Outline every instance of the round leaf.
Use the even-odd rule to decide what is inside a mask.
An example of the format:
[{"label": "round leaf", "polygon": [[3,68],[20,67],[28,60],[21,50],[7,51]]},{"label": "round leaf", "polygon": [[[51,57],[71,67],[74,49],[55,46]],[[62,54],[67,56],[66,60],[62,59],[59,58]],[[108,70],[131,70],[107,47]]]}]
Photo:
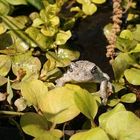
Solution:
[{"label": "round leaf", "polygon": [[97,9],[96,5],[92,3],[88,4],[87,3],[83,5],[82,4],[82,9],[85,14],[87,15],[91,15],[97,11]]},{"label": "round leaf", "polygon": [[10,70],[11,68],[11,58],[7,55],[0,55],[0,75],[2,76],[6,76]]},{"label": "round leaf", "polygon": [[97,4],[101,4],[107,1],[105,0],[90,0],[94,3]]},{"label": "round leaf", "polygon": [[109,100],[109,103],[108,101],[107,105],[112,107],[116,105],[120,102],[120,99],[111,99],[113,100]]},{"label": "round leaf", "polygon": [[99,118],[99,123],[102,128],[106,129],[108,120],[112,117],[112,115],[116,113],[116,112],[125,111],[126,110],[123,104],[119,103],[116,107],[115,105],[115,108],[108,112],[102,114]]},{"label": "round leaf", "polygon": [[124,140],[139,140],[140,138],[140,120],[136,115],[131,112],[127,111],[120,111],[115,113],[110,117],[106,123],[106,128],[104,128],[107,133],[115,139]]},{"label": "round leaf", "polygon": [[25,133],[34,137],[38,137],[44,133],[45,133],[45,130],[47,133],[48,127],[48,123],[46,119],[42,116],[38,114],[34,113],[30,113],[32,112],[28,113],[24,114],[26,115],[21,116],[20,123],[20,124],[22,128]]},{"label": "round leaf", "polygon": [[1,0],[0,3],[0,14],[3,15],[7,15],[11,10],[11,6],[6,2],[4,1],[6,0]]},{"label": "round leaf", "polygon": [[132,93],[127,93],[129,94],[126,94],[121,97],[121,101],[127,103],[134,103],[136,100],[136,94]]},{"label": "round leaf", "polygon": [[68,121],[72,119],[77,116],[80,112],[76,105],[74,101],[74,96],[75,92],[74,91],[69,89],[65,87],[59,87],[49,91],[47,95],[43,98],[39,105],[40,105],[40,108],[44,114],[46,118],[50,121],[58,124],[61,123]]},{"label": "round leaf", "polygon": [[133,68],[125,70],[124,74],[126,79],[127,79],[128,82],[134,85],[140,85],[140,70],[135,68]]},{"label": "round leaf", "polygon": [[135,64],[135,60],[127,53],[120,53],[115,59],[112,64],[114,73],[115,75],[116,80],[119,80],[124,73],[124,71],[128,68],[130,68],[128,67],[132,64]]},{"label": "round leaf", "polygon": [[25,82],[25,83],[21,85],[21,93],[24,98],[30,103],[36,106],[37,108],[40,104],[40,103],[46,94],[47,94],[48,90],[47,86],[41,81],[39,80],[33,80],[31,81]]},{"label": "round leaf", "polygon": [[70,37],[71,37],[71,33],[70,30],[66,31],[61,31],[63,30],[59,31],[59,32],[56,36],[56,41],[55,41],[57,45],[61,45],[65,44]]},{"label": "round leaf", "polygon": [[124,30],[120,33],[120,37],[126,39],[133,40],[133,33],[129,30]]},{"label": "round leaf", "polygon": [[3,77],[5,76],[0,76],[0,86],[5,85],[3,84],[7,83],[7,78]]},{"label": "round leaf", "polygon": [[70,136],[70,140],[109,140],[108,136],[107,135],[104,130],[98,127],[96,128],[94,128],[87,131],[74,134],[71,138]]},{"label": "round leaf", "polygon": [[98,107],[95,99],[93,95],[91,95],[88,91],[83,89],[78,86],[69,84],[67,84],[66,87],[71,89],[75,91],[76,92],[75,95],[75,102],[78,107],[83,114],[88,118],[91,120],[93,120],[97,113]]}]

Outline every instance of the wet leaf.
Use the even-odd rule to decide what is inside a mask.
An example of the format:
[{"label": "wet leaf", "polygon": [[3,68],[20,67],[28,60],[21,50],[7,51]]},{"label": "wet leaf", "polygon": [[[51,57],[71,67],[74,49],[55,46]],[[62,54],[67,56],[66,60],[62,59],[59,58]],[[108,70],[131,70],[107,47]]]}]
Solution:
[{"label": "wet leaf", "polygon": [[6,76],[10,70],[11,68],[11,58],[7,55],[0,55],[0,75],[2,76]]},{"label": "wet leaf", "polygon": [[25,53],[16,55],[12,58],[12,70],[15,75],[18,76],[19,72],[20,69],[21,71],[21,69],[26,72],[26,75],[21,79],[23,80],[21,81],[26,80],[32,76],[33,79],[37,79],[41,66],[41,64],[40,60],[36,57],[31,56],[31,52],[29,52]]},{"label": "wet leaf", "polygon": [[121,99],[120,98],[121,102],[130,103],[134,103],[136,100],[136,94],[132,93],[127,93],[129,94],[126,94],[120,97],[122,98]]},{"label": "wet leaf", "polygon": [[57,87],[57,88],[50,90],[46,96],[44,97],[39,105],[40,105],[40,108],[47,119],[52,122],[57,124],[65,122],[70,120],[77,116],[80,112],[75,103],[74,98],[75,91],[72,90],[68,88],[64,87]]},{"label": "wet leaf", "polygon": [[74,50],[73,50],[69,47],[63,46],[65,47],[59,47],[58,50],[58,57],[62,59],[68,59],[72,61],[78,59],[80,55],[80,53],[78,51]]},{"label": "wet leaf", "polygon": [[140,85],[140,70],[135,68],[133,68],[125,70],[124,74],[126,79],[127,79],[128,82],[134,85]]},{"label": "wet leaf", "polygon": [[56,35],[56,39],[55,43],[58,45],[62,45],[66,43],[69,38],[71,37],[71,33],[70,30],[66,31],[64,31],[60,30],[58,34]]},{"label": "wet leaf", "polygon": [[86,15],[90,15],[94,14],[97,10],[97,8],[95,4],[91,3],[90,4],[86,3],[82,5],[82,9],[83,11]]},{"label": "wet leaf", "polygon": [[124,73],[124,71],[128,68],[133,64],[135,64],[135,60],[127,53],[120,53],[115,59],[112,64],[115,77],[116,80],[119,80]]},{"label": "wet leaf", "polygon": [[23,5],[27,4],[26,0],[5,0],[12,5]]},{"label": "wet leaf", "polygon": [[28,102],[37,107],[40,106],[41,102],[42,102],[42,98],[44,98],[44,96],[48,93],[48,89],[47,87],[42,81],[38,80],[30,80],[32,81],[24,82],[25,83],[21,85],[21,93],[22,95]]},{"label": "wet leaf", "polygon": [[7,100],[10,105],[12,104],[13,92],[13,90],[12,90],[9,77],[8,76],[7,89],[7,93],[8,95]]},{"label": "wet leaf", "polygon": [[91,0],[93,3],[98,4],[102,4],[107,1],[105,0]]},{"label": "wet leaf", "polygon": [[70,140],[109,140],[109,138],[104,130],[98,127],[94,128],[93,128],[87,131],[74,134],[71,138],[70,136]]},{"label": "wet leaf", "polygon": [[59,57],[58,56],[56,53],[50,51],[48,52],[47,52],[46,56],[49,60],[50,58],[50,61],[55,61],[56,65],[56,67],[64,67],[68,66],[71,62],[71,60],[70,59],[66,57],[67,58]]}]

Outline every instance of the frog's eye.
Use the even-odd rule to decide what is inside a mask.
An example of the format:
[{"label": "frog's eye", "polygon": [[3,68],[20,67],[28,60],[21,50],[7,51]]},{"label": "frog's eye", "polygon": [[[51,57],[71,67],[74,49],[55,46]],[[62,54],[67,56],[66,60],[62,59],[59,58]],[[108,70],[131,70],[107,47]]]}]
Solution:
[{"label": "frog's eye", "polygon": [[91,69],[91,73],[94,74],[97,69],[97,67],[95,66]]}]

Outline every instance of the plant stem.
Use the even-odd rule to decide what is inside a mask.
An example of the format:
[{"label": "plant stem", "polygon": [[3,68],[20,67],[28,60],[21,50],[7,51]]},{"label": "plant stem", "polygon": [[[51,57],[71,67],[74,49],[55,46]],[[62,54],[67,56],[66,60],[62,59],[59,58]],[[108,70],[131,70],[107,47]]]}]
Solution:
[{"label": "plant stem", "polygon": [[0,111],[0,114],[7,115],[13,115],[20,116],[26,114],[21,112],[8,111]]}]

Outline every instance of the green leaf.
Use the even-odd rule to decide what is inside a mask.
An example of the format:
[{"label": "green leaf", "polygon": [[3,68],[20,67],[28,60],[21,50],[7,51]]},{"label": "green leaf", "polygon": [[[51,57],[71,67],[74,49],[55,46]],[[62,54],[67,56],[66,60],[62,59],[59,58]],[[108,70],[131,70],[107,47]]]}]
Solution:
[{"label": "green leaf", "polygon": [[0,35],[4,34],[6,32],[7,28],[3,22],[1,22],[0,25]]},{"label": "green leaf", "polygon": [[91,0],[93,3],[98,4],[102,4],[107,1],[105,0]]},{"label": "green leaf", "polygon": [[39,47],[43,50],[51,49],[52,48],[56,46],[53,46],[54,40],[53,42],[53,38],[49,37],[46,36],[41,33],[40,30],[34,27],[30,27],[28,28],[27,28],[25,32],[36,42],[36,45],[37,43]]},{"label": "green leaf", "polygon": [[84,132],[80,132],[75,134],[71,137],[70,138],[69,140],[109,140],[109,138],[104,130],[98,127],[94,128],[93,128],[89,130]]},{"label": "green leaf", "polygon": [[42,0],[26,0],[26,1],[35,7],[39,10],[42,10],[40,9],[44,8]]},{"label": "green leaf", "polygon": [[27,4],[26,0],[5,0],[12,5],[26,5]]},{"label": "green leaf", "polygon": [[115,139],[124,140],[138,140],[140,139],[140,135],[139,130],[140,132],[140,120],[136,115],[131,112],[127,111],[120,111],[115,113],[109,118],[108,119],[107,123],[106,121],[106,125],[105,129],[103,126],[103,128],[109,135]]},{"label": "green leaf", "polygon": [[25,113],[25,114],[21,116],[20,123],[20,124],[22,128],[25,133],[34,137],[38,137],[44,133],[48,133],[47,132],[49,125],[49,124],[45,118],[45,117],[42,116],[36,113],[31,113],[32,112],[28,113]]},{"label": "green leaf", "polygon": [[107,39],[111,34],[113,24],[111,23],[110,23],[106,25],[103,30],[104,31],[104,35],[106,36]]},{"label": "green leaf", "polygon": [[46,56],[49,60],[50,58],[50,61],[55,61],[56,65],[56,67],[64,67],[68,66],[71,62],[72,61],[68,58],[66,58],[60,57],[62,58],[58,57],[59,56],[55,53],[50,51],[48,52],[47,52]]},{"label": "green leaf", "polygon": [[25,113],[22,117],[21,115],[20,124],[22,128],[25,133],[34,137],[35,137],[35,140],[61,140],[58,138],[62,137],[63,134],[62,131],[61,131],[57,129],[49,130],[50,124],[51,123],[47,121],[45,117],[36,113],[31,113],[32,112],[28,113]]},{"label": "green leaf", "polygon": [[120,37],[125,39],[132,40],[133,40],[133,33],[129,30],[124,30],[120,33]]},{"label": "green leaf", "polygon": [[80,53],[78,51],[74,50],[73,50],[69,47],[63,46],[65,47],[59,47],[58,50],[58,57],[61,59],[68,59],[72,61],[78,59],[80,55]]},{"label": "green leaf", "polygon": [[11,101],[13,97],[13,92],[10,84],[10,80],[8,76],[7,89],[7,93],[8,95],[7,100],[10,105],[13,103]]},{"label": "green leaf", "polygon": [[130,103],[134,103],[136,100],[136,94],[132,93],[127,93],[129,94],[126,94],[122,96],[121,97],[121,102]]},{"label": "green leaf", "polygon": [[5,85],[3,84],[7,83],[7,78],[3,77],[5,76],[0,76],[0,86]]},{"label": "green leaf", "polygon": [[116,105],[120,102],[120,99],[110,99],[107,104],[107,105],[112,107]]},{"label": "green leaf", "polygon": [[1,0],[0,3],[0,14],[3,15],[8,15],[10,12],[12,7],[8,4],[10,3],[8,3],[4,0]]},{"label": "green leaf", "polygon": [[127,53],[120,53],[115,59],[112,64],[115,77],[116,80],[118,80],[122,77],[120,76],[123,76],[125,70],[131,66],[133,64],[135,64],[135,60],[131,57],[132,56]]},{"label": "green leaf", "polygon": [[91,120],[93,120],[97,113],[98,109],[98,107],[94,96],[89,93],[88,91],[81,88],[79,86],[67,84],[66,87],[71,89],[75,91],[76,92],[75,95],[75,102],[80,111],[88,118]]},{"label": "green leaf", "polygon": [[126,79],[127,79],[128,82],[134,85],[140,85],[140,70],[135,68],[133,68],[125,70],[124,74]]},{"label": "green leaf", "polygon": [[31,56],[31,52],[29,51],[26,53],[15,55],[12,59],[12,70],[15,75],[18,76],[19,72],[20,69],[21,71],[21,69],[26,72],[26,74],[22,79],[22,81],[29,79],[30,79],[31,75],[33,79],[37,79],[38,77],[39,72],[41,67],[41,63],[39,59],[36,57]]},{"label": "green leaf", "polygon": [[56,35],[56,39],[55,43],[58,45],[62,45],[66,43],[69,38],[71,37],[71,33],[70,30],[66,31],[64,31],[60,30],[58,34]]},{"label": "green leaf", "polygon": [[139,35],[140,37],[140,24],[137,24],[136,27],[135,31],[133,33],[134,39],[138,41],[140,41]]},{"label": "green leaf", "polygon": [[94,14],[97,10],[97,8],[95,4],[91,3],[90,4],[86,3],[82,5],[82,9],[83,11],[86,15],[90,15]]},{"label": "green leaf", "polygon": [[119,37],[118,36],[116,42],[116,46],[120,51],[124,52],[128,52],[133,49],[134,49],[137,43],[135,40],[131,40]]},{"label": "green leaf", "polygon": [[83,4],[91,3],[90,0],[76,0],[78,3]]},{"label": "green leaf", "polygon": [[120,92],[118,91],[122,91],[121,90],[126,88],[124,85],[124,83],[116,82],[111,83],[113,84],[114,89],[115,93]]},{"label": "green leaf", "polygon": [[38,80],[31,80],[33,81],[23,82],[25,83],[21,85],[21,93],[24,98],[30,103],[33,105],[36,105],[34,106],[38,107],[40,106],[40,102],[42,102],[42,98],[44,98],[44,96],[48,93],[48,89],[47,87],[42,81]]},{"label": "green leaf", "polygon": [[7,55],[0,55],[0,75],[2,76],[6,76],[10,70],[11,68],[11,58]]},{"label": "green leaf", "polygon": [[[103,115],[100,115],[99,120],[100,127],[106,130],[108,126],[107,125],[108,120],[112,117],[112,115],[117,113],[118,112],[126,111],[126,110],[123,104],[119,103],[116,107],[115,105],[115,109],[114,107],[111,111],[101,114]],[[120,118],[120,117],[119,116],[119,118]]]},{"label": "green leaf", "polygon": [[129,52],[131,53],[139,53],[140,51],[140,43],[138,43],[134,49]]},{"label": "green leaf", "polygon": [[57,87],[57,88],[50,90],[47,95],[43,98],[39,105],[41,110],[47,119],[52,122],[57,124],[62,123],[63,123],[72,119],[76,117],[80,112],[75,103],[74,99],[75,91],[72,90],[66,87]]}]

